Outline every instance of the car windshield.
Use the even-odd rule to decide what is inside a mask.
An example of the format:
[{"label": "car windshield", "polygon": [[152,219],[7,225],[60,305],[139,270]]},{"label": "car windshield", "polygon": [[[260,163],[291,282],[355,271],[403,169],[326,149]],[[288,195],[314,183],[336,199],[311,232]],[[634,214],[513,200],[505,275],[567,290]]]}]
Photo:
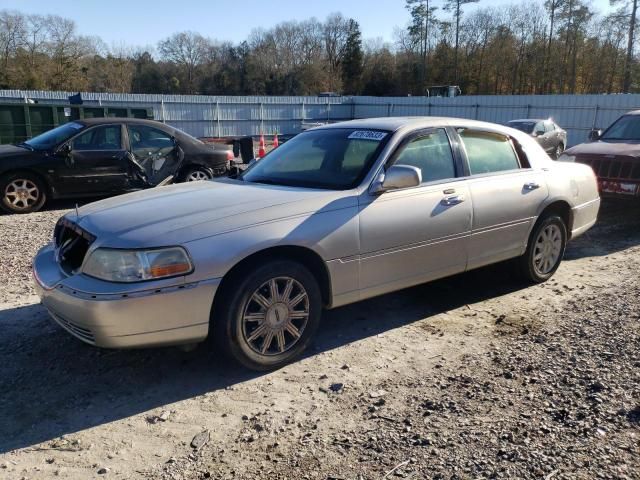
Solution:
[{"label": "car windshield", "polygon": [[529,134],[532,133],[536,122],[528,121],[513,121],[508,123],[508,126],[512,128],[516,129]]},{"label": "car windshield", "polygon": [[50,149],[67,140],[82,129],[84,128],[84,125],[74,122],[70,122],[55,128],[24,142],[27,145],[36,150],[45,150]]},{"label": "car windshield", "polygon": [[621,117],[608,128],[601,137],[602,140],[627,140],[640,141],[640,116],[634,115],[626,115]]},{"label": "car windshield", "polygon": [[254,164],[242,175],[242,179],[249,182],[316,188],[344,190],[355,187],[367,173],[390,136],[389,132],[369,129],[330,128],[304,132],[291,139]]}]

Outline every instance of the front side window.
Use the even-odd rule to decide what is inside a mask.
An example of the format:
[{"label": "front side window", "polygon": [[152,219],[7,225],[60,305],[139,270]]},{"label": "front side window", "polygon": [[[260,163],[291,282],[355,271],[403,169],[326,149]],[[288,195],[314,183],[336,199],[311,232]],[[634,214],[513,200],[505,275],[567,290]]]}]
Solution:
[{"label": "front side window", "polygon": [[548,121],[543,123],[545,124],[545,130],[547,133],[552,132],[553,132],[555,128],[553,123]]},{"label": "front side window", "polygon": [[425,183],[452,178],[456,177],[454,160],[447,134],[443,129],[437,129],[423,136],[420,136],[407,144],[401,152],[394,163],[397,165],[407,165],[417,167],[422,173],[422,182]]},{"label": "front side window", "polygon": [[109,125],[97,127],[90,129],[78,136],[73,140],[72,147],[74,151],[89,151],[112,150],[121,150],[121,125]]},{"label": "front side window", "polygon": [[535,125],[534,132],[534,133],[543,134],[545,133],[545,129],[544,122],[539,122]]},{"label": "front side window", "polygon": [[484,174],[519,169],[520,165],[518,158],[511,141],[508,137],[500,134],[489,132],[479,131],[468,129],[458,129],[458,133],[463,143],[467,156],[470,172],[473,175]]},{"label": "front side window", "polygon": [[342,190],[352,188],[360,183],[375,161],[390,136],[389,132],[376,130],[345,128],[330,128],[303,132],[280,146],[246,170],[241,179],[249,182],[304,187]]}]

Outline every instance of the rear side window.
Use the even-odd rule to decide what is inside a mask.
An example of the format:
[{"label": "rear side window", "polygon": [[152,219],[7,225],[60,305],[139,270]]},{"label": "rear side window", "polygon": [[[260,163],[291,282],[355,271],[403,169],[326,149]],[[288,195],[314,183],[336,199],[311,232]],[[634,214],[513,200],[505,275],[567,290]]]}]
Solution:
[{"label": "rear side window", "polygon": [[128,128],[130,142],[132,149],[141,148],[164,148],[173,146],[173,141],[170,135],[158,129],[146,125],[130,124]]},{"label": "rear side window", "polygon": [[442,129],[438,129],[418,137],[408,143],[399,155],[394,163],[397,165],[406,165],[413,166],[421,170],[423,183],[453,178],[456,176],[455,171],[454,161],[447,134]]},{"label": "rear side window", "polygon": [[520,165],[517,155],[509,138],[503,135],[490,132],[476,131],[468,129],[457,129],[460,136],[467,154],[470,172],[473,175],[497,172],[519,169]]}]

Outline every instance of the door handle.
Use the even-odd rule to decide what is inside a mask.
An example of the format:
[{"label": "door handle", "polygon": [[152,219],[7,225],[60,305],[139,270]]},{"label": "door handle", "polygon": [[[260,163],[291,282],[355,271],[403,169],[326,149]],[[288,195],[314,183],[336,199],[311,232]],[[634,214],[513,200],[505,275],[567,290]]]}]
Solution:
[{"label": "door handle", "polygon": [[531,191],[540,188],[540,185],[537,183],[533,182],[529,182],[529,183],[524,184],[523,189]]},{"label": "door handle", "polygon": [[455,195],[451,196],[447,196],[441,200],[441,204],[445,205],[446,206],[450,206],[459,204],[465,201],[465,199],[464,195]]}]

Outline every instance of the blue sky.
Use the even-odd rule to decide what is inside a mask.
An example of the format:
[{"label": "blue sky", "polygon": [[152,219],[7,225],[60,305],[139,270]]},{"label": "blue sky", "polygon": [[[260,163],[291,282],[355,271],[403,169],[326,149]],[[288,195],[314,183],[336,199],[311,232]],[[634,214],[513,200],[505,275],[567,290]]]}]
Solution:
[{"label": "blue sky", "polygon": [[[302,20],[314,16],[322,20],[330,13],[339,11],[346,16],[354,18],[360,23],[364,39],[381,37],[386,41],[393,40],[393,27],[405,25],[409,18],[403,0],[211,0],[8,0],[1,0],[0,8],[13,9],[28,13],[55,14],[75,20],[82,34],[99,36],[109,45],[155,46],[159,40],[176,31],[193,30],[211,38],[236,42],[244,40],[253,28],[262,27],[267,28],[285,20]],[[513,3],[512,0],[481,0],[480,5],[496,5]],[[608,9],[609,0],[593,0],[592,4],[599,10]],[[476,7],[472,5],[464,8],[468,11]],[[435,5],[443,3],[436,0]]]}]

